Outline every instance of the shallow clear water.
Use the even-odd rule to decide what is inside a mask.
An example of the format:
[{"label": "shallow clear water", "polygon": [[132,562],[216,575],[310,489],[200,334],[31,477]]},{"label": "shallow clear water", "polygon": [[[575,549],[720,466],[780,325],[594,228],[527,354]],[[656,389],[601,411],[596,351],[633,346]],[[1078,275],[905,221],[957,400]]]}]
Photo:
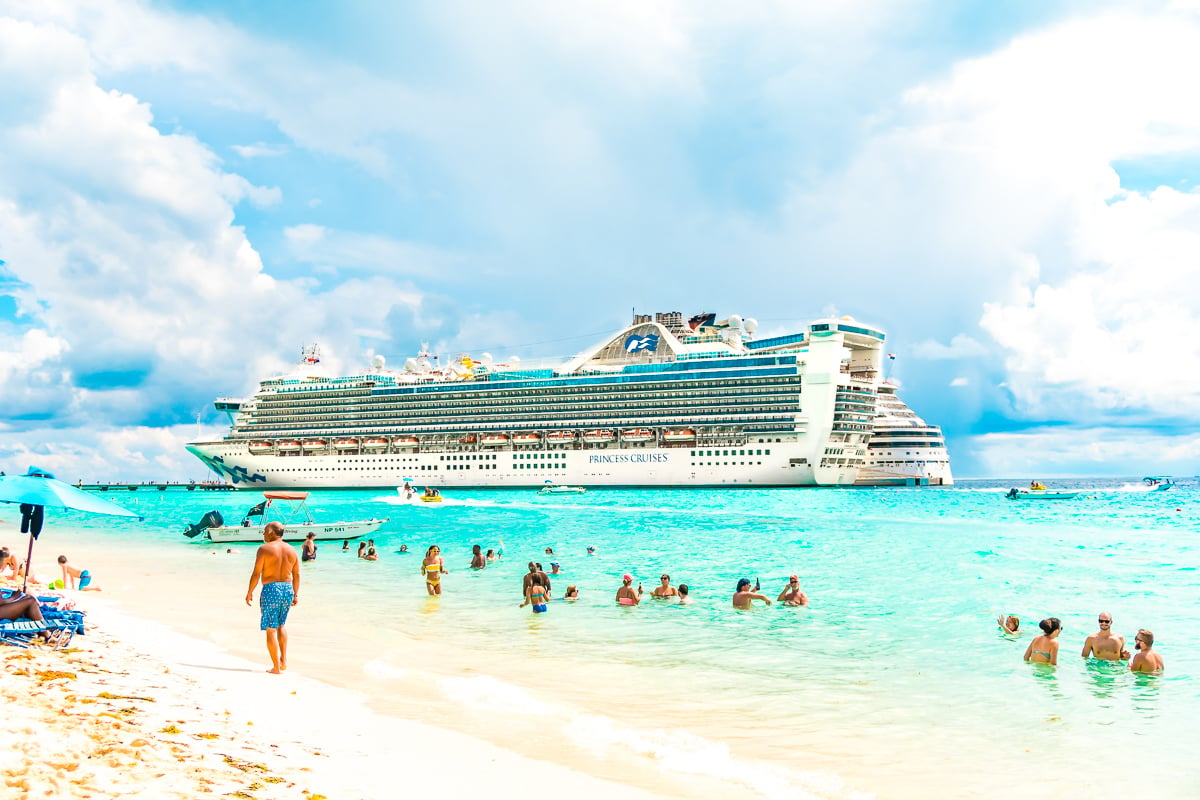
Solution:
[{"label": "shallow clear water", "polygon": [[[408,666],[401,643],[415,639],[448,645],[474,674],[442,685],[451,700],[502,711],[508,703],[538,718],[570,717],[570,732],[600,748],[622,738],[669,768],[736,778],[767,796],[786,791],[836,797],[855,787],[885,796],[916,796],[954,786],[955,796],[1003,796],[1018,784],[1025,796],[1071,795],[1085,788],[1133,788],[1137,770],[1154,763],[1154,787],[1166,797],[1200,793],[1200,771],[1190,759],[1190,737],[1200,705],[1200,658],[1184,638],[1198,628],[1196,519],[1200,494],[1194,481],[1166,492],[1148,492],[1131,479],[1059,482],[1089,491],[1089,497],[1059,502],[1011,502],[1001,496],[1008,483],[968,482],[951,489],[593,491],[581,496],[544,496],[513,491],[451,493],[440,506],[401,503],[396,495],[373,491],[313,493],[310,503],[318,520],[391,516],[375,538],[381,560],[364,563],[327,542],[304,572],[306,598],[327,610],[354,609],[348,625],[384,642],[375,675]],[[213,507],[234,521],[255,501],[253,495],[141,491],[112,499],[139,506],[146,523],[79,517],[77,526],[119,531],[113,547],[150,547],[171,558],[193,558],[212,544],[182,539],[177,531]],[[1138,627],[1153,629],[1168,668],[1164,677],[1134,677],[1117,666],[1085,662],[1077,656],[1101,609],[1115,615],[1114,631],[1131,641]],[[1031,635],[1002,638],[993,622],[999,612],[1017,613],[1028,631],[1044,616],[1059,616],[1065,625],[1057,669],[1026,665],[1021,657]],[[560,561],[565,574],[553,577],[556,597],[572,582],[583,592],[578,603],[554,602],[544,616],[518,609],[525,563]],[[799,574],[812,606],[734,611],[729,601],[738,577],[757,578],[773,600],[791,573]],[[618,607],[612,599],[625,571],[651,591],[664,571],[692,588],[693,605],[647,600],[638,608]],[[449,569],[443,598],[429,600],[419,573],[420,558],[430,543],[440,544]],[[504,560],[479,573],[468,569],[471,544],[504,548]],[[813,773],[855,775],[848,789]]]}]

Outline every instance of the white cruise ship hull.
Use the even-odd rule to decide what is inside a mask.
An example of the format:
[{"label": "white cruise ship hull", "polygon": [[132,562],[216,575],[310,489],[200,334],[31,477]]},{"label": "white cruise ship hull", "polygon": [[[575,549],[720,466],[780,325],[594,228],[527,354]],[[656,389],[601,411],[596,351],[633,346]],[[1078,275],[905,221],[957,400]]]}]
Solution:
[{"label": "white cruise ship hull", "polygon": [[419,486],[467,489],[500,488],[543,488],[546,481],[585,487],[765,487],[851,486],[859,475],[857,465],[812,466],[822,456],[803,436],[799,442],[759,442],[733,447],[683,448],[679,447],[573,450],[437,452],[423,453],[282,456],[251,454],[244,442],[226,440],[188,445],[188,450],[237,487],[257,490],[287,488],[318,489],[373,487],[393,488],[408,480]]}]

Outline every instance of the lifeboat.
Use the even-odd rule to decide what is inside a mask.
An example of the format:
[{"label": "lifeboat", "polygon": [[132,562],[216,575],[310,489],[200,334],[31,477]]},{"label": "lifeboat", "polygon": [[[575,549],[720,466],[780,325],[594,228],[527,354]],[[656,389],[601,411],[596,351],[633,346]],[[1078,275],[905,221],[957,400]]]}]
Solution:
[{"label": "lifeboat", "polygon": [[284,441],[280,441],[277,448],[279,452],[297,452],[301,449],[301,445],[299,441]]},{"label": "lifeboat", "polygon": [[638,428],[622,431],[621,435],[622,441],[630,443],[639,443],[652,440],[654,436],[653,432],[649,429],[645,428]]},{"label": "lifeboat", "polygon": [[418,438],[414,436],[407,436],[394,439],[392,444],[395,449],[409,449],[416,448],[419,444]]},{"label": "lifeboat", "polygon": [[482,446],[489,447],[503,446],[508,443],[509,437],[504,434],[487,434],[482,437]]},{"label": "lifeboat", "polygon": [[594,430],[583,433],[583,441],[590,444],[599,444],[612,442],[615,438],[614,433],[610,430]]},{"label": "lifeboat", "polygon": [[383,438],[368,438],[363,443],[364,449],[371,450],[378,450],[385,449],[389,443],[387,439]]},{"label": "lifeboat", "polygon": [[252,441],[248,443],[249,452],[253,454],[260,454],[269,452],[273,445],[268,441]]},{"label": "lifeboat", "polygon": [[569,444],[574,442],[577,434],[573,431],[555,431],[547,434],[547,441],[551,444]]},{"label": "lifeboat", "polygon": [[462,444],[475,444],[477,441],[477,437],[474,435],[467,435],[460,438],[459,442]]},{"label": "lifeboat", "polygon": [[351,438],[352,439],[339,439],[334,442],[334,446],[335,450],[357,450],[359,447],[359,440]]},{"label": "lifeboat", "polygon": [[302,449],[305,451],[318,452],[327,449],[327,441],[323,439],[314,439],[312,440],[305,440],[302,444]]},{"label": "lifeboat", "polygon": [[522,445],[527,446],[540,444],[542,438],[537,434],[516,434],[512,440],[515,445]]},{"label": "lifeboat", "polygon": [[696,437],[693,429],[688,428],[684,429],[680,429],[666,430],[663,434],[663,441],[667,443],[678,443],[694,441]]}]

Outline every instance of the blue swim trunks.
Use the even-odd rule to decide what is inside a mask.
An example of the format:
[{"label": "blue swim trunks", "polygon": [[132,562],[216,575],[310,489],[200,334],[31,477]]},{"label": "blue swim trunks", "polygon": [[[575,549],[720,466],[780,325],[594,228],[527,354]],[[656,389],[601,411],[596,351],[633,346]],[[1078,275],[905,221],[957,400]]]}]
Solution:
[{"label": "blue swim trunks", "polygon": [[532,609],[534,613],[544,613],[549,609],[546,603],[542,603],[540,604],[533,604]]},{"label": "blue swim trunks", "polygon": [[90,574],[88,570],[82,570],[78,580],[78,589],[82,590],[90,584],[91,578]]},{"label": "blue swim trunks", "polygon": [[264,630],[278,628],[286,624],[287,619],[294,597],[292,583],[285,581],[264,583],[260,596],[261,617],[260,630]]}]

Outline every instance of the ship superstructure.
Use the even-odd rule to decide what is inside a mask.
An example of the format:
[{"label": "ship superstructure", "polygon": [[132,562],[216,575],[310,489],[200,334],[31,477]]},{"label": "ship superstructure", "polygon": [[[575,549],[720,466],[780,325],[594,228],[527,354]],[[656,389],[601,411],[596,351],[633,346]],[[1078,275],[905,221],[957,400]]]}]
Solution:
[{"label": "ship superstructure", "polygon": [[900,485],[954,485],[944,434],[938,426],[930,425],[913,411],[897,394],[897,385],[890,381],[882,381],[878,387],[877,412],[865,462],[856,484],[877,486]]},{"label": "ship superstructure", "polygon": [[318,375],[319,355],[309,348],[297,372],[264,380],[251,398],[217,400],[233,424],[224,439],[190,443],[187,448],[217,473],[238,485],[259,488],[324,488],[398,485],[405,480],[444,487],[540,487],[547,481],[584,486],[780,486],[853,485],[865,460],[874,417],[884,332],[848,318],[819,320],[795,334],[755,340],[755,320],[702,314],[689,318],[675,312],[635,316],[630,325],[567,361],[548,366],[494,363],[489,356],[457,356],[440,369],[426,352],[392,372],[378,356],[372,369],[345,378]]}]

